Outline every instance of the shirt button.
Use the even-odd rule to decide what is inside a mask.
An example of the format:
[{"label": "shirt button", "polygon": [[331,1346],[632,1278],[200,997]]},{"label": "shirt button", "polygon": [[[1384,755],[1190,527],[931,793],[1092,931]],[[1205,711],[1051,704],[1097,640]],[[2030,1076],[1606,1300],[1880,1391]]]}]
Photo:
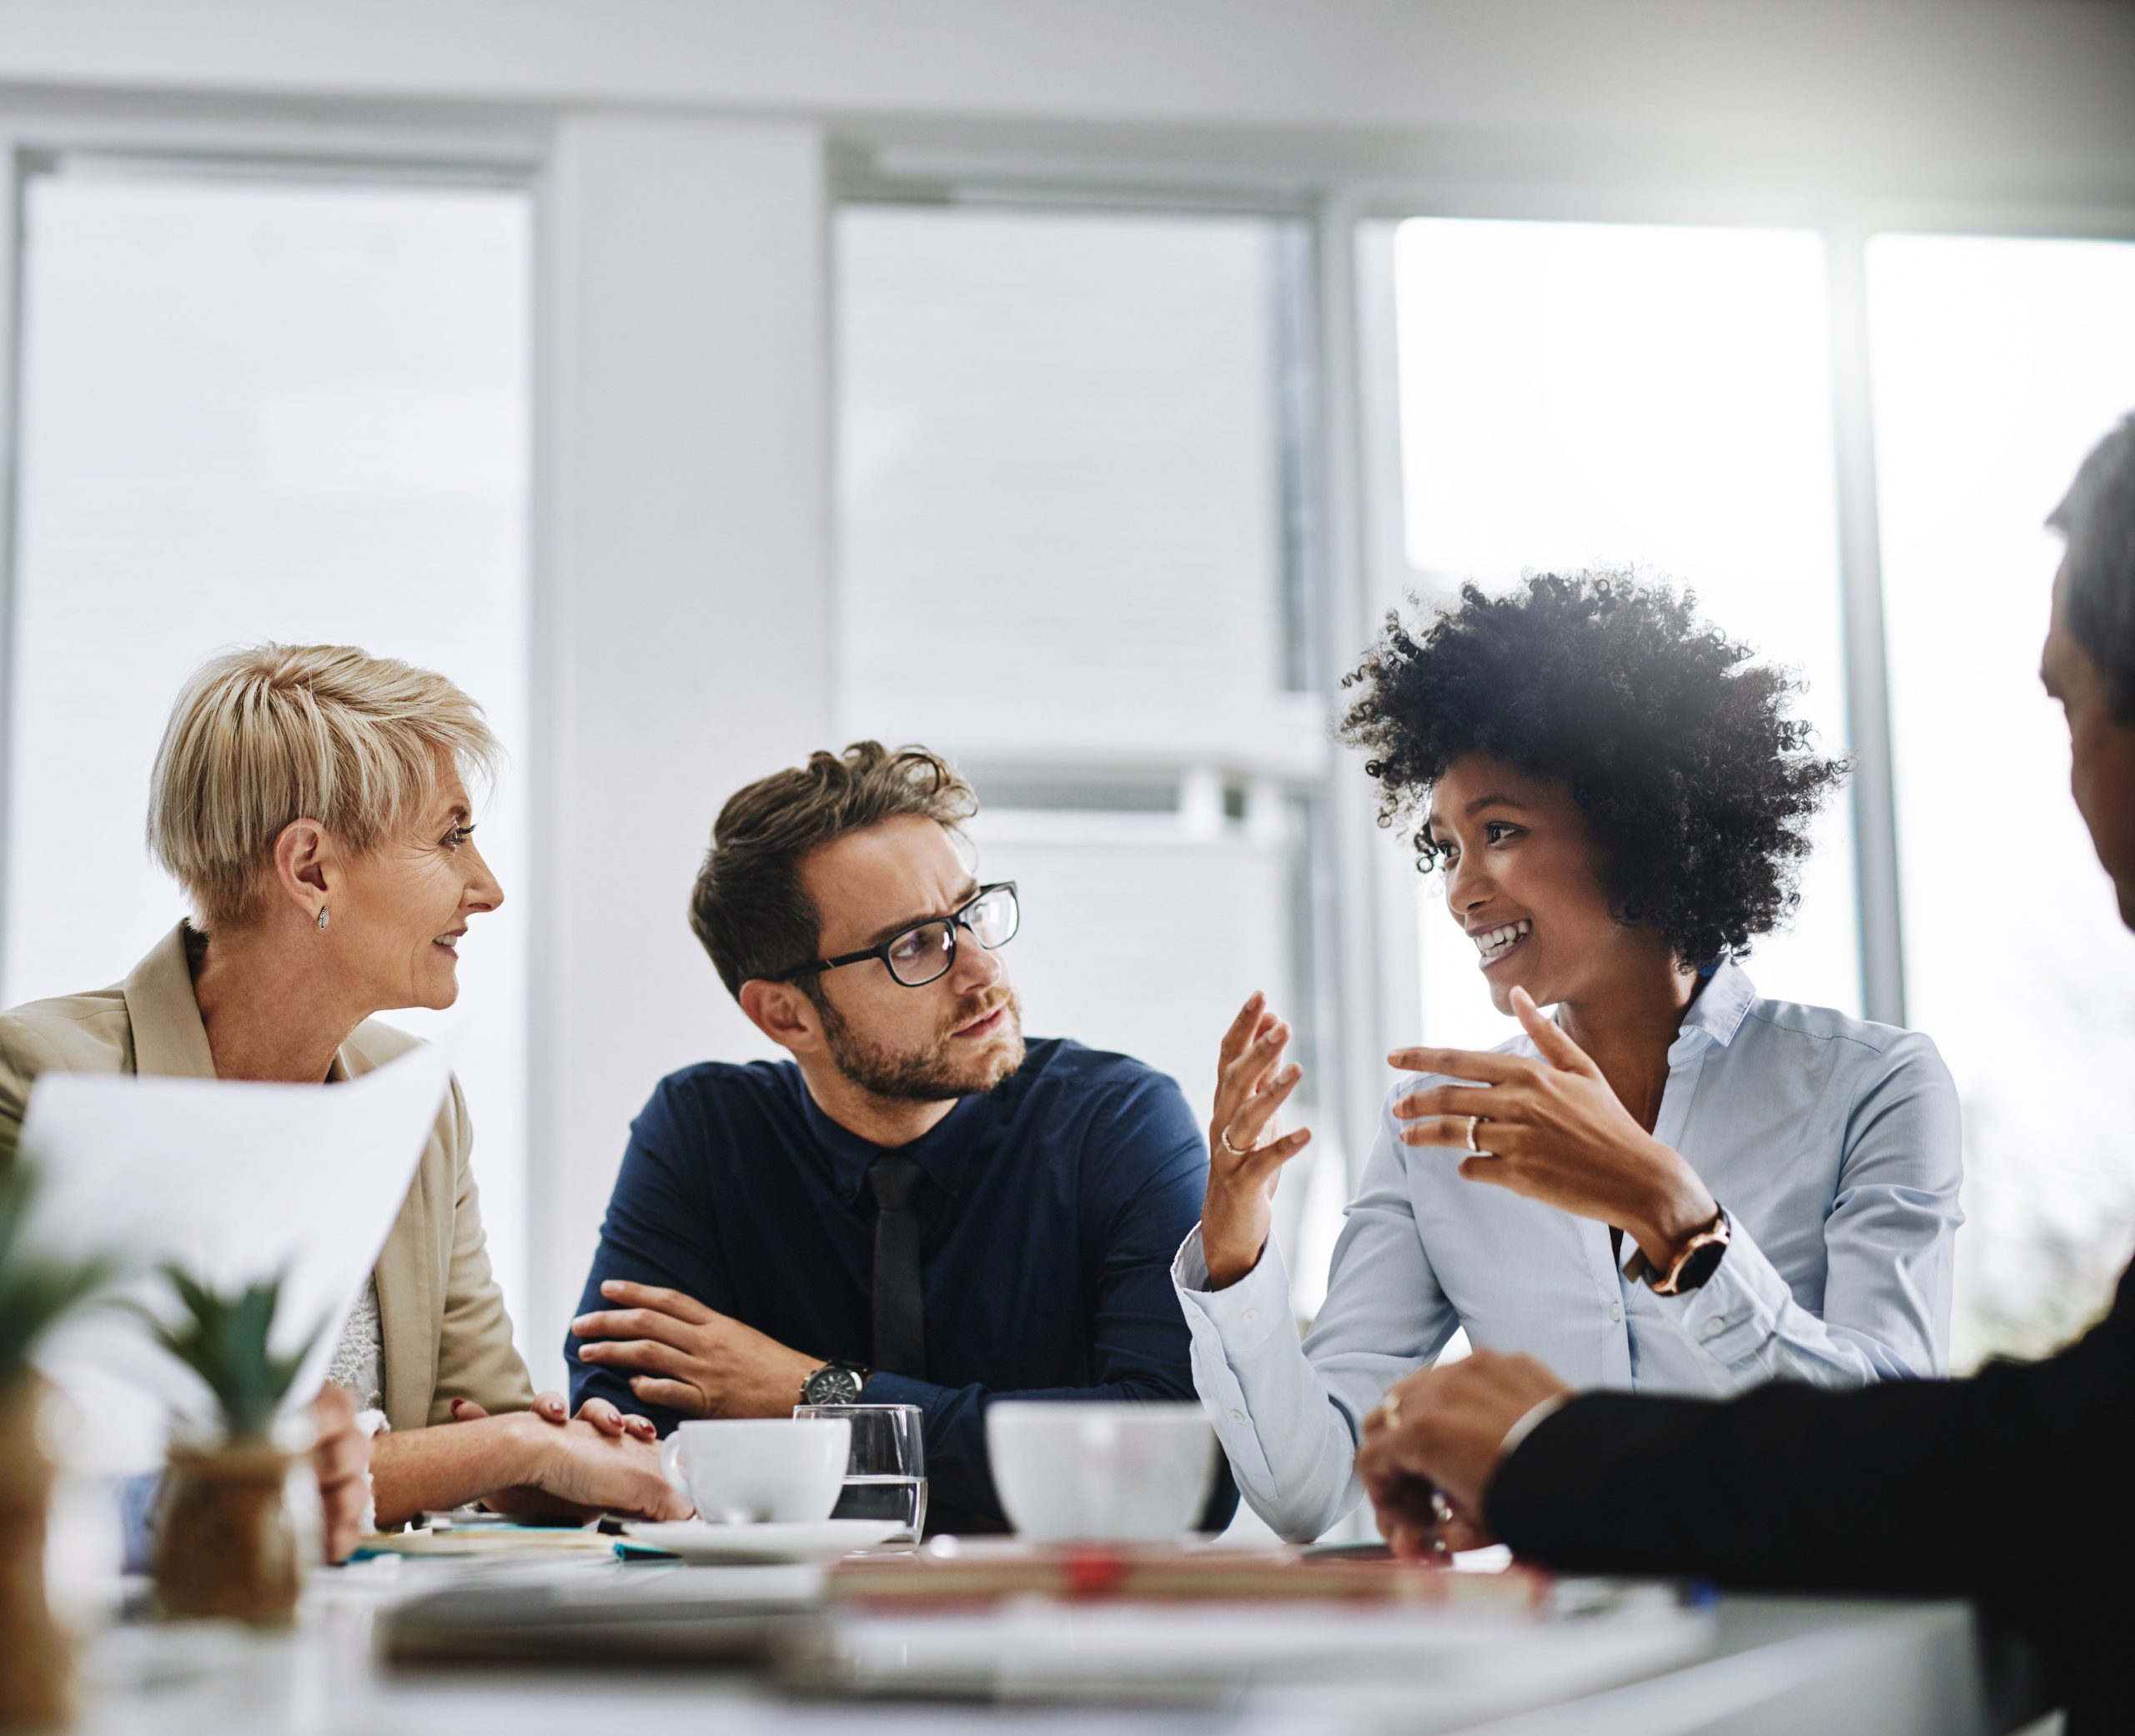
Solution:
[{"label": "shirt button", "polygon": [[1242,1319],[1244,1324],[1250,1326],[1257,1323],[1259,1317],[1259,1312],[1257,1307],[1249,1307],[1243,1312]]},{"label": "shirt button", "polygon": [[1624,1317],[1624,1310],[1622,1303],[1619,1301],[1611,1303],[1610,1310],[1610,1317],[1613,1322],[1620,1322]]},{"label": "shirt button", "polygon": [[1723,1318],[1716,1316],[1707,1320],[1704,1329],[1705,1336],[1709,1337],[1716,1337],[1724,1331],[1726,1323]]},{"label": "shirt button", "polygon": [[1233,1408],[1228,1412],[1229,1421],[1238,1423],[1243,1423],[1245,1420],[1244,1413],[1240,1410]]}]

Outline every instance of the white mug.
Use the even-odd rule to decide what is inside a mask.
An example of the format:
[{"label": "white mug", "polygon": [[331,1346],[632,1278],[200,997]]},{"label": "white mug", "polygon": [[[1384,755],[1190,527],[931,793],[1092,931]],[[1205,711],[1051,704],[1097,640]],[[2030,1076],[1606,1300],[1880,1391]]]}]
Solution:
[{"label": "white mug", "polygon": [[992,1472],[1006,1513],[1019,1533],[1038,1541],[1163,1542],[1191,1531],[1204,1508],[1215,1473],[1216,1439],[1199,1406],[1193,1404],[1009,1401],[994,1402],[986,1412]]},{"label": "white mug", "polygon": [[661,1443],[662,1473],[677,1493],[693,1503],[704,1520],[727,1523],[818,1522],[829,1518],[841,1493],[850,1449],[851,1424],[844,1419],[736,1419],[684,1422]]}]

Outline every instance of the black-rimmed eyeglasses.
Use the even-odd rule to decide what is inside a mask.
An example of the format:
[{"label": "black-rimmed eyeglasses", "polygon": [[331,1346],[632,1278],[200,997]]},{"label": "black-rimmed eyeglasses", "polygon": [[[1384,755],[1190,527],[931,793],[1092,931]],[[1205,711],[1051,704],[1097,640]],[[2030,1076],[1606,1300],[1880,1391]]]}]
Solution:
[{"label": "black-rimmed eyeglasses", "polygon": [[991,951],[1006,944],[1019,931],[1020,914],[1016,882],[1002,882],[982,886],[976,896],[952,915],[915,924],[877,946],[796,966],[780,974],[781,981],[877,959],[882,961],[897,983],[917,988],[946,975],[955,961],[958,929],[967,930],[982,947]]}]

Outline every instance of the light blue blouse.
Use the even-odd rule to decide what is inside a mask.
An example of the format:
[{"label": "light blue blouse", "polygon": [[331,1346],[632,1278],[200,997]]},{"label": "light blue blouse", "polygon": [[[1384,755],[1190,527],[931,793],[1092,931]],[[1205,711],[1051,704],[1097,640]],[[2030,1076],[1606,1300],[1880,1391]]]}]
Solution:
[{"label": "light blue blouse", "polygon": [[[1746,971],[1726,961],[1690,1008],[1673,1045],[1655,1135],[1690,1162],[1731,1217],[1734,1241],[1711,1281],[1687,1297],[1660,1297],[1617,1270],[1606,1226],[1458,1176],[1460,1153],[1399,1143],[1391,1104],[1434,1077],[1409,1076],[1389,1091],[1372,1153],[1334,1252],[1325,1304],[1302,1346],[1294,1327],[1285,1270],[1273,1242],[1251,1275],[1225,1290],[1210,1291],[1197,1227],[1178,1252],[1173,1275],[1190,1329],[1194,1380],[1248,1501],[1281,1534],[1315,1538],[1356,1503],[1353,1459],[1361,1422],[1391,1385],[1434,1360],[1458,1327],[1476,1347],[1534,1354],[1572,1386],[1719,1396],[1780,1377],[1834,1387],[1946,1372],[1961,1167],[1959,1108],[1952,1081],[1928,1037],[1821,1008],[1760,999]],[[1534,1054],[1524,1032],[1500,1051]]]}]

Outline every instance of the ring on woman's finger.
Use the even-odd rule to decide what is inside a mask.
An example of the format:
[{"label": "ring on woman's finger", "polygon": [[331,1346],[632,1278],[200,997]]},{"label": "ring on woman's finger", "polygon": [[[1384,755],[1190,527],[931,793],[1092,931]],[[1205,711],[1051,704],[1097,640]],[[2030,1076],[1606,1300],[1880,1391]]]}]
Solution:
[{"label": "ring on woman's finger", "polygon": [[1477,1139],[1477,1131],[1480,1121],[1484,1118],[1472,1114],[1468,1119],[1466,1139],[1468,1152],[1471,1155],[1482,1155]]},{"label": "ring on woman's finger", "polygon": [[1242,1158],[1250,1154],[1250,1151],[1256,1148],[1242,1149],[1233,1145],[1226,1129],[1219,1130],[1218,1136],[1220,1144],[1224,1151],[1235,1157]]}]

